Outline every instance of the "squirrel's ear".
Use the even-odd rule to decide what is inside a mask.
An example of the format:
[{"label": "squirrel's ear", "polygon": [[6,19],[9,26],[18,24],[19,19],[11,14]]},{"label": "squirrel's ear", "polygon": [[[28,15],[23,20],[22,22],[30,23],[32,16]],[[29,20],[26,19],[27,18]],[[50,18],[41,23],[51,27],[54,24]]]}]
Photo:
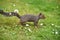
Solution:
[{"label": "squirrel's ear", "polygon": [[39,16],[43,14],[41,13],[40,13]]}]

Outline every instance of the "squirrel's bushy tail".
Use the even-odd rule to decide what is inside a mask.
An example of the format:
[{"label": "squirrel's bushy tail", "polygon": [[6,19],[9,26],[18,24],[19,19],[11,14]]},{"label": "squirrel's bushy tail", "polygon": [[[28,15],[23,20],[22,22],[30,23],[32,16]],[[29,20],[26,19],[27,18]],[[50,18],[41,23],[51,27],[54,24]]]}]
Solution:
[{"label": "squirrel's bushy tail", "polygon": [[0,14],[1,14],[7,17],[15,16],[19,18],[20,18],[20,15],[16,12],[5,12],[2,10],[0,10]]}]

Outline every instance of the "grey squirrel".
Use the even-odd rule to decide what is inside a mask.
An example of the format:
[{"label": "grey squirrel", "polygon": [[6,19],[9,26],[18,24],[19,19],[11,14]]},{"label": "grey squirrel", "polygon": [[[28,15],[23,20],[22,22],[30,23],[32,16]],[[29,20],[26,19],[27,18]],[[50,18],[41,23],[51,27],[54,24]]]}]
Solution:
[{"label": "grey squirrel", "polygon": [[36,15],[27,14],[19,17],[21,18],[19,18],[20,20],[21,25],[27,25],[24,23],[29,22],[34,22],[34,26],[38,26],[38,23],[39,19],[45,19],[45,16],[41,13],[39,13],[39,14],[35,16]]},{"label": "grey squirrel", "polygon": [[2,10],[0,10],[0,14],[7,16],[17,16],[20,20],[21,25],[25,25],[26,22],[34,22],[34,25],[37,26],[38,26],[38,23],[39,19],[45,19],[45,18],[44,14],[40,13],[39,14],[35,16],[35,15],[28,14],[20,16],[17,12],[5,12]]}]

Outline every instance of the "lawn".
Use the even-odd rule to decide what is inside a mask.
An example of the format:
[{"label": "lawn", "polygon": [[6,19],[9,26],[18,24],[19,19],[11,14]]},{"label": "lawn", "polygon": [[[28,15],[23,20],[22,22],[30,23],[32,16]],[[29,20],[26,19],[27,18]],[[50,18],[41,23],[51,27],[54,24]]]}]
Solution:
[{"label": "lawn", "polygon": [[28,26],[22,26],[17,24],[19,24],[19,20],[21,20],[14,16],[12,17],[7,17],[0,15],[0,40],[60,40],[60,0],[0,0],[0,9],[2,9],[7,12],[10,12],[15,10],[19,10],[19,15],[21,15],[21,16],[25,14],[30,14],[37,15],[41,12],[42,13],[46,16],[46,19],[40,19],[38,23],[39,24],[39,28],[35,28],[33,25],[33,23],[28,23],[30,22],[26,23],[30,25]]}]

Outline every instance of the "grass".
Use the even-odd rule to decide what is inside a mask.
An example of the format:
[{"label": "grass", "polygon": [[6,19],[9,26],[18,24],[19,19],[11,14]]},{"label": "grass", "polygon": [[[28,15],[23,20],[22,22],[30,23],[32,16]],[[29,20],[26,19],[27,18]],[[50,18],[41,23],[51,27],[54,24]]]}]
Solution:
[{"label": "grass", "polygon": [[[22,15],[27,14],[31,14],[38,15],[41,11],[46,17],[46,19],[42,19],[38,21],[40,22],[37,24],[39,24],[39,28],[35,28],[33,25],[33,23],[28,23],[31,25],[27,27],[24,27],[20,25],[18,25],[19,21],[20,20],[16,17],[7,17],[0,15],[0,40],[60,40],[60,1],[58,0],[12,0],[14,1],[10,0],[0,0],[0,9],[4,9],[2,10],[9,12],[16,10],[14,9],[18,9],[19,10],[19,14]],[[43,23],[42,27],[40,24]],[[14,7],[14,5],[15,5],[15,6]]]}]

